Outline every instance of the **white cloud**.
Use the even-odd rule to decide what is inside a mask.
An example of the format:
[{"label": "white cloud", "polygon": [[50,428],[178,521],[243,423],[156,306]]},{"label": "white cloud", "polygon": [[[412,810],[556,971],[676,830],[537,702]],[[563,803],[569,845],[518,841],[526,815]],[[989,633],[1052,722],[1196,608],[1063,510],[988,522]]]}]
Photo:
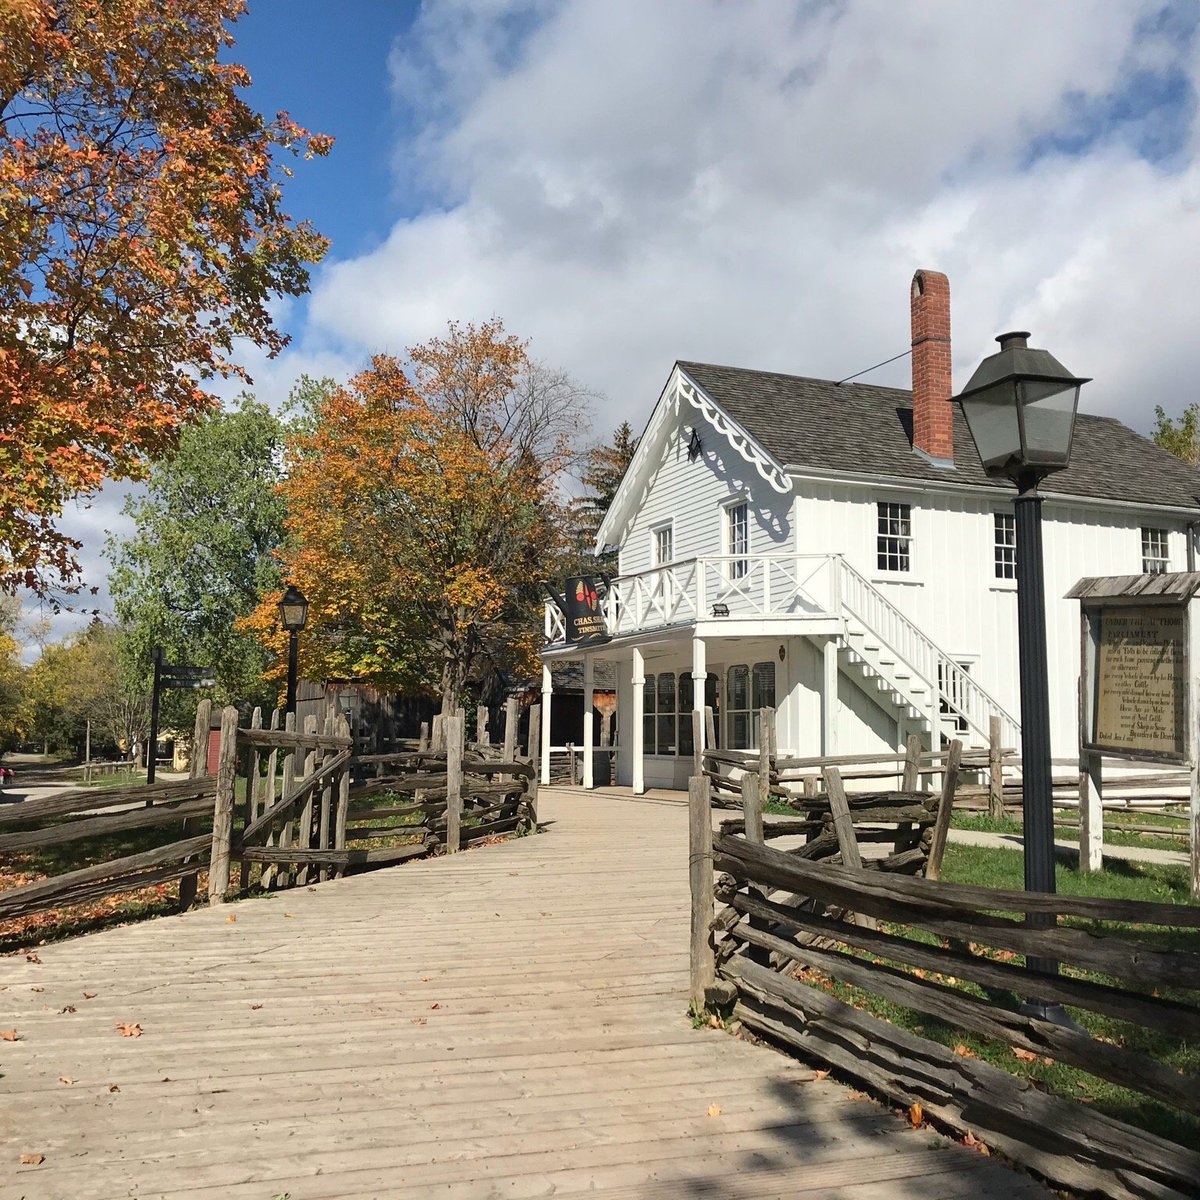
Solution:
[{"label": "white cloud", "polygon": [[[1147,427],[1149,381],[1168,407],[1180,408],[1189,341],[1190,254],[1197,246],[1195,139],[1165,166],[1139,159],[1136,142],[1162,112],[1116,121],[1113,112],[1136,110],[1138,72],[1197,72],[1195,43],[1156,18],[1159,4],[825,3],[571,0],[555,5],[448,0],[426,4],[413,35],[392,51],[393,78],[419,125],[397,160],[441,204],[397,223],[382,247],[321,272],[309,310],[312,333],[395,351],[435,333],[448,318],[475,319],[498,313],[546,358],[612,398],[605,424],[644,417],[675,357],[693,357],[819,375],[847,374],[906,348],[908,279],[920,265],[948,271],[954,291],[958,369],[968,372],[1002,326],[1024,321],[1074,369],[1097,377],[1088,403]],[[877,379],[902,382],[902,365]]]},{"label": "white cloud", "polygon": [[[947,271],[954,296],[956,378],[962,383],[1000,330],[1023,326],[1073,370],[1094,377],[1083,404],[1148,430],[1156,402],[1175,412],[1193,400],[1194,269],[1200,244],[1200,124],[1194,115],[1200,54],[1194,6],[1149,0],[1082,0],[1050,5],[1031,0],[737,0],[426,0],[415,28],[392,48],[389,64],[407,132],[393,150],[399,193],[424,197],[422,212],[397,220],[387,240],[367,255],[319,267],[307,312],[296,312],[295,345],[274,362],[251,361],[258,392],[278,404],[300,372],[346,376],[376,350],[398,353],[458,320],[502,316],[510,330],[532,339],[535,353],[610,398],[596,425],[600,434],[623,417],[640,426],[677,356],[838,378],[908,348],[908,280],[918,266]],[[904,362],[868,377],[878,383],[905,383]]]}]

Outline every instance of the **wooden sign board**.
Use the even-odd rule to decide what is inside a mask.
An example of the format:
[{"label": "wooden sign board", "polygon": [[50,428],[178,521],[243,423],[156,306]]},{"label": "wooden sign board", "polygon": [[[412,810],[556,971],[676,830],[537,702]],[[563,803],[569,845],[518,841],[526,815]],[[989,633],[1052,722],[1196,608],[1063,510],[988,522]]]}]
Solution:
[{"label": "wooden sign board", "polygon": [[1106,606],[1092,609],[1087,615],[1093,628],[1092,714],[1091,733],[1085,748],[1102,752],[1185,762],[1189,760],[1188,721],[1187,608],[1182,604],[1157,604]]}]

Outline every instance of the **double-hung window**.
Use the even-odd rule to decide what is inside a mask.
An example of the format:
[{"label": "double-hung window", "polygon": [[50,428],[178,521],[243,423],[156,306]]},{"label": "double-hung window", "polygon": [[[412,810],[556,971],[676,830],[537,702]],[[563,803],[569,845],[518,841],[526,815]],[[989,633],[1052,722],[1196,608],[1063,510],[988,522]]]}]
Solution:
[{"label": "double-hung window", "polygon": [[653,565],[658,566],[669,563],[674,560],[673,543],[673,524],[669,522],[652,529],[652,535]]},{"label": "double-hung window", "polygon": [[912,536],[911,505],[897,502],[877,502],[877,568],[881,571],[895,573],[908,573],[911,569],[911,552]]},{"label": "double-hung window", "polygon": [[1141,532],[1142,558],[1142,572],[1149,574],[1166,573],[1169,569],[1169,530],[1151,527],[1142,527]]},{"label": "double-hung window", "polygon": [[725,511],[727,552],[730,558],[728,574],[730,579],[740,579],[746,576],[750,567],[746,556],[749,552],[749,512],[747,503],[744,501],[726,506]]},{"label": "double-hung window", "polygon": [[994,575],[997,580],[1016,580],[1016,535],[1014,514],[997,512],[994,516]]}]

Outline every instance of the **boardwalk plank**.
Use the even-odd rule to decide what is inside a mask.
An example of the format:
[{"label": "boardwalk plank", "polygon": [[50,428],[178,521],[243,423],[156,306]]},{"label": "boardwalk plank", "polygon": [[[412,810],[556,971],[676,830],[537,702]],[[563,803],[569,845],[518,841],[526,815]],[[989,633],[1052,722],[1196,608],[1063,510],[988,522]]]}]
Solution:
[{"label": "boardwalk plank", "polygon": [[[687,813],[680,800],[544,791],[540,800],[544,835],[102,933],[40,949],[41,963],[0,959],[0,1026],[18,1028],[21,1041],[0,1043],[0,1197],[268,1200],[271,1196],[483,1199],[498,1196],[719,1197],[742,1200],[813,1194],[855,1200],[943,1200],[1047,1196],[1044,1190],[992,1162],[947,1144],[778,1054],[710,1030],[695,1031],[687,1019],[688,968]],[[117,1021],[138,1021],[143,1037],[121,1038]],[[46,1154],[42,1165],[18,1166],[23,1151]]]}]

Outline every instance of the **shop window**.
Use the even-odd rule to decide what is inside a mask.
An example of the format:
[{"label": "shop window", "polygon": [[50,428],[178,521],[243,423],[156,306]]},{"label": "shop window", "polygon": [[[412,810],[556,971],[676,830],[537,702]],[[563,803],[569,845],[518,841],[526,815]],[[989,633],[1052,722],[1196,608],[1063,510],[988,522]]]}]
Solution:
[{"label": "shop window", "polygon": [[656,751],[656,681],[657,677],[651,674],[646,676],[643,692],[643,752],[647,755],[653,755]]},{"label": "shop window", "polygon": [[1142,557],[1142,572],[1151,574],[1164,573],[1169,572],[1168,530],[1159,528],[1143,527],[1141,531]]},{"label": "shop window", "polygon": [[660,673],[657,678],[657,738],[656,753],[662,755],[674,754],[676,743],[676,681],[673,673]]}]

